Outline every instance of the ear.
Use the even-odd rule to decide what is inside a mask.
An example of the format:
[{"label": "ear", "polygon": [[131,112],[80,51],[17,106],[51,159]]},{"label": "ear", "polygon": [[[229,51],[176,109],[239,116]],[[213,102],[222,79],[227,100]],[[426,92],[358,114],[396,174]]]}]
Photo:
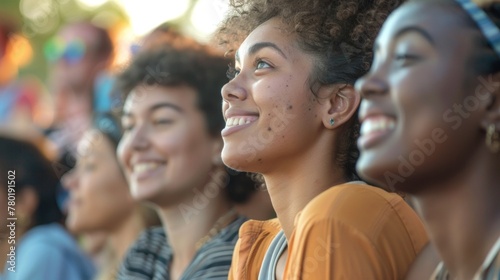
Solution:
[{"label": "ear", "polygon": [[224,164],[221,157],[221,153],[223,148],[223,143],[222,139],[218,138],[214,138],[212,142],[212,163],[217,166],[223,166]]},{"label": "ear", "polygon": [[324,89],[331,91],[329,96],[326,101],[323,105],[324,108],[322,117],[322,121],[324,125],[327,129],[333,129],[338,127],[349,121],[356,112],[359,106],[361,98],[359,93],[354,89],[353,85],[347,84],[336,84],[338,85],[329,86]]},{"label": "ear", "polygon": [[[497,131],[500,131],[500,88],[492,83],[483,87],[484,92],[481,94],[486,94],[490,96],[484,101],[488,103],[486,105],[485,116],[481,122],[481,127],[486,131],[493,123]],[[500,81],[500,73],[493,76],[493,81]]]}]

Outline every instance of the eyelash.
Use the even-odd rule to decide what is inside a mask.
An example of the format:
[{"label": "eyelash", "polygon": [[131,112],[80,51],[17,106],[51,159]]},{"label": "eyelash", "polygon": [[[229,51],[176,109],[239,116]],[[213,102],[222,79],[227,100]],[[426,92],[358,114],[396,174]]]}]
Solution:
[{"label": "eyelash", "polygon": [[418,56],[405,53],[400,53],[402,54],[397,54],[395,55],[395,59],[396,61],[402,63],[400,64],[407,65],[409,60],[411,62],[412,62],[420,58]]},{"label": "eyelash", "polygon": [[173,120],[169,119],[157,119],[159,120],[154,120],[153,123],[155,125],[168,125],[173,123]]},{"label": "eyelash", "polygon": [[234,67],[231,63],[229,66],[228,64],[228,69],[226,73],[227,78],[230,80],[234,79],[239,73],[239,72],[240,71],[236,70],[235,65]]},{"label": "eyelash", "polygon": [[[258,57],[257,57],[254,62],[254,66],[255,70],[258,70],[272,67],[271,64],[262,59]],[[231,64],[228,66],[228,70],[226,73],[227,77],[231,80],[235,78],[240,72],[240,70],[236,69],[236,67]],[[256,68],[262,63],[264,63],[268,65],[269,67],[260,68]]]}]

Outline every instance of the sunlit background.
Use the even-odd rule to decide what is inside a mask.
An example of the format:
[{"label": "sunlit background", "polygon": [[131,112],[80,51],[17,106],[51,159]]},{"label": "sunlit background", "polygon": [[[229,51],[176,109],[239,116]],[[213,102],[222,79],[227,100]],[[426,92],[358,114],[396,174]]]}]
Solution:
[{"label": "sunlit background", "polygon": [[65,23],[81,20],[90,20],[95,24],[109,30],[116,42],[118,50],[123,49],[122,54],[118,53],[118,60],[125,59],[124,54],[132,42],[161,24],[166,23],[176,26],[179,30],[196,38],[201,41],[207,41],[227,10],[227,0],[73,0],[0,0],[0,17],[6,18],[15,23],[18,32],[16,52],[19,75],[22,76],[26,74],[35,75],[43,80],[46,75],[46,62],[43,55],[43,46],[57,31]]}]

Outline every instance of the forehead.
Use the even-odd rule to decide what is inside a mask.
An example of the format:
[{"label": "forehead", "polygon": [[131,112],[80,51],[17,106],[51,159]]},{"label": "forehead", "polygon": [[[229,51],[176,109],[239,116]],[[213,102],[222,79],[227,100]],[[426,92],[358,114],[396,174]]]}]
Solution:
[{"label": "forehead", "polygon": [[480,36],[480,32],[467,23],[470,21],[464,11],[452,1],[445,1],[439,0],[437,1],[426,1],[412,2],[405,4],[392,13],[386,22],[385,22],[377,39],[377,43],[382,45],[394,39],[398,32],[409,27],[416,27],[428,33],[435,43],[437,48],[449,48],[450,51],[456,46],[462,46],[473,41],[474,37]]},{"label": "forehead", "polygon": [[66,42],[70,42],[76,40],[81,40],[83,41],[85,45],[90,46],[88,45],[94,46],[97,44],[97,40],[98,40],[96,32],[92,29],[88,27],[81,25],[71,25],[61,30],[58,35]]},{"label": "forehead", "polygon": [[295,48],[296,44],[296,38],[290,30],[279,18],[273,18],[265,22],[260,25],[250,33],[240,46],[238,51],[238,55],[240,58],[244,56],[251,46],[257,43],[262,42],[271,42],[277,45],[286,55],[291,54],[298,49]]},{"label": "forehead", "polygon": [[96,129],[91,129],[86,131],[81,139],[78,144],[78,153],[79,157],[85,157],[91,155],[99,155],[103,152],[112,147],[110,142],[103,133]]},{"label": "forehead", "polygon": [[154,85],[153,86],[139,85],[130,92],[126,99],[124,106],[124,112],[131,113],[138,113],[136,114],[147,112],[158,103],[166,103],[174,105],[188,111],[192,109],[197,110],[197,94],[194,88],[187,86],[170,86],[170,87]]}]

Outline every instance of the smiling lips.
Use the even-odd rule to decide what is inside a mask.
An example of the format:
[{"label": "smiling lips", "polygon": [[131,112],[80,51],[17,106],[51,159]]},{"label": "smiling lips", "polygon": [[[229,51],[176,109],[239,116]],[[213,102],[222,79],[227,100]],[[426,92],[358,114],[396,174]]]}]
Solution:
[{"label": "smiling lips", "polygon": [[257,117],[255,116],[237,116],[235,117],[231,117],[227,119],[226,123],[226,127],[232,127],[241,125],[248,124],[257,120]]},{"label": "smiling lips", "polygon": [[391,117],[383,115],[378,115],[374,116],[368,117],[362,121],[360,133],[360,137],[358,140],[358,147],[361,149],[365,149],[370,147],[387,136],[395,129],[396,125],[395,119]]},{"label": "smiling lips", "polygon": [[138,180],[142,180],[148,177],[154,172],[161,166],[165,164],[162,164],[164,163],[148,161],[150,162],[140,162],[132,165],[132,173],[134,177]]},{"label": "smiling lips", "polygon": [[257,116],[251,115],[253,116],[232,116],[227,118],[226,123],[226,127],[222,130],[221,135],[224,137],[249,126],[258,119],[258,116]]}]

